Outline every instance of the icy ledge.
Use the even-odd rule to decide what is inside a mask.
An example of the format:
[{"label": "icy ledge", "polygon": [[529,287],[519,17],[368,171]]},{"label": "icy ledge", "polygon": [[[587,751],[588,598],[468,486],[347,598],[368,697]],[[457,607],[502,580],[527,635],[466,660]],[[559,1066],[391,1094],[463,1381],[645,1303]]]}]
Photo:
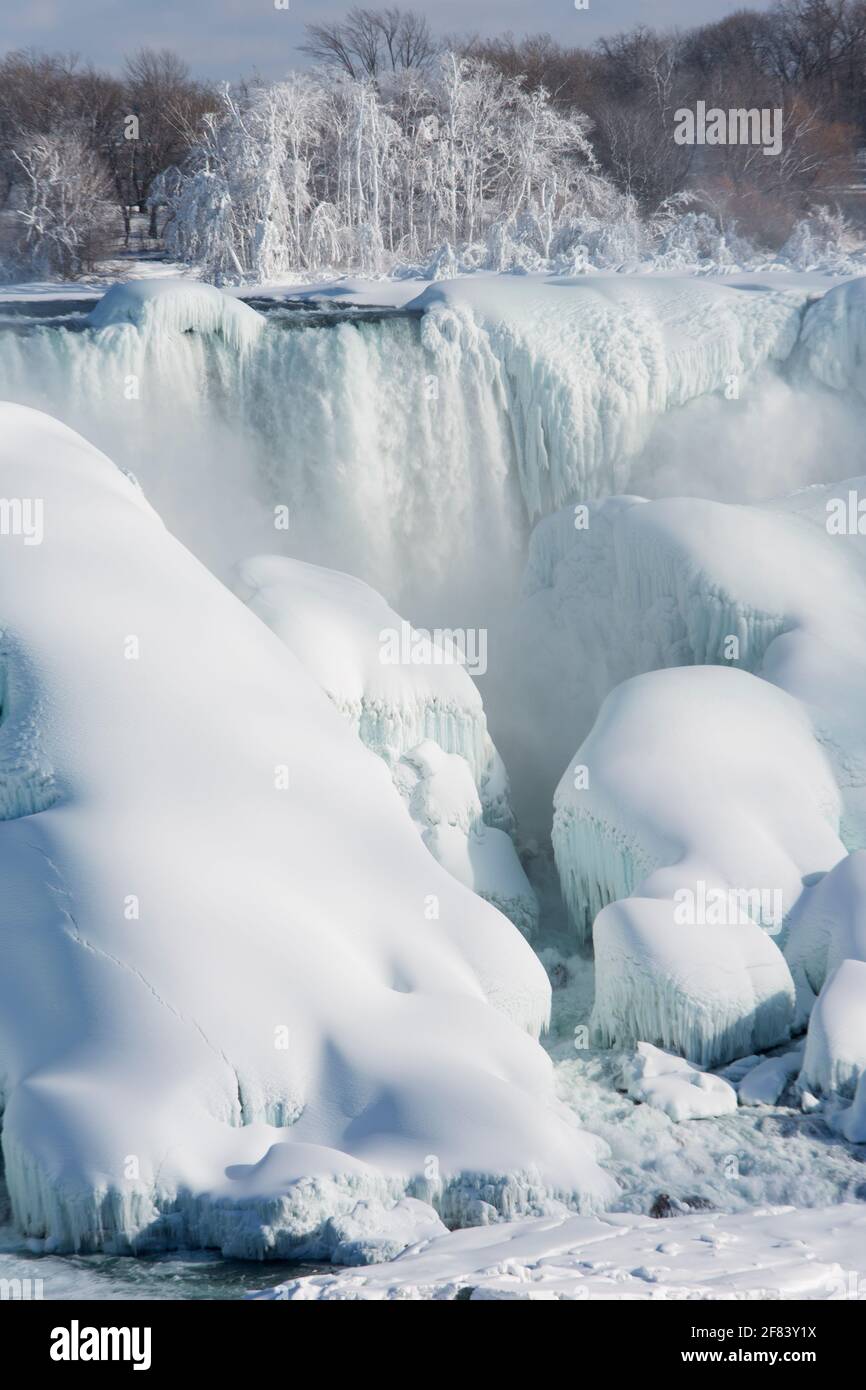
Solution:
[{"label": "icy ledge", "polygon": [[97,330],[129,323],[148,335],[189,333],[220,336],[231,348],[242,351],[252,346],[265,326],[265,318],[238,299],[228,296],[213,286],[201,282],[169,278],[130,281],[112,286],[86,318],[88,326]]},{"label": "icy ledge", "polygon": [[360,1221],[358,1202],[377,1202],[390,1213],[405,1195],[423,1201],[452,1223],[549,1210],[554,1199],[591,1210],[611,1201],[616,1186],[598,1165],[604,1147],[576,1129],[554,1101],[551,1064],[535,1039],[549,1011],[549,986],[542,967],[514,926],[440,867],[422,844],[382,762],[371,756],[296,658],[168,533],[132,483],[74,432],[35,411],[3,404],[0,408],[0,479],[5,496],[44,498],[44,540],[31,548],[10,536],[0,549],[2,616],[28,660],[41,758],[61,793],[47,810],[0,823],[0,900],[4,905],[0,1014],[0,1095],[6,1180],[17,1226],[46,1249],[132,1250],[201,1244],[258,1257],[333,1248],[333,1219]]}]

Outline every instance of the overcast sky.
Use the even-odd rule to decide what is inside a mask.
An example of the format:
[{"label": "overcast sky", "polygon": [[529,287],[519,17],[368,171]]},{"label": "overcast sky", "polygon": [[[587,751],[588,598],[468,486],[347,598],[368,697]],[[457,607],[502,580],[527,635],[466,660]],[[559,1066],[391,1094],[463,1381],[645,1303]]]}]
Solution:
[{"label": "overcast sky", "polygon": [[[274,78],[304,61],[297,49],[307,23],[344,16],[352,4],[318,0],[290,0],[289,11],[275,9],[274,0],[70,0],[0,0],[0,52],[31,47],[52,51],[74,51],[96,65],[117,70],[125,53],[142,46],[173,48],[184,57],[198,75],[217,79],[255,70]],[[436,34],[478,32],[482,34],[548,32],[563,43],[589,44],[599,37],[642,22],[661,28],[716,20],[747,5],[745,0],[589,0],[589,10],[575,11],[574,0],[436,0],[426,5],[405,0],[401,7],[425,12]],[[766,8],[768,0],[751,0],[751,8]],[[366,0],[368,8],[377,8],[380,0]]]}]

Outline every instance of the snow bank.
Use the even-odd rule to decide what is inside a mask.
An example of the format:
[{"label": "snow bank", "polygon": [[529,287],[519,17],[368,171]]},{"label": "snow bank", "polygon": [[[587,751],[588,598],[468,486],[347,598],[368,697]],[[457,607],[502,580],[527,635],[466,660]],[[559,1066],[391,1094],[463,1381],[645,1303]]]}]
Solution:
[{"label": "snow bank", "polygon": [[86,325],[97,330],[128,323],[149,335],[188,333],[218,335],[231,347],[240,351],[247,349],[256,341],[265,324],[264,317],[239,300],[223,293],[212,285],[180,278],[134,280],[112,286],[88,315]]},{"label": "snow bank", "polygon": [[701,1067],[717,1065],[785,1040],[793,1014],[794,992],[789,970],[775,941],[807,875],[837,861],[844,852],[838,837],[839,798],[827,762],[797,701],[745,672],[704,666],[652,672],[623,683],[607,697],[595,725],[557,787],[553,833],[554,851],[570,919],[581,937],[592,928],[597,969],[593,1027],[605,1046],[650,1041],[682,1052]]},{"label": "snow bank", "polygon": [[661,1110],[676,1122],[733,1113],[737,1107],[737,1092],[725,1079],[702,1072],[681,1057],[672,1055],[641,1041],[633,1057],[628,1058],[623,1065],[623,1079],[628,1093],[632,1098]]},{"label": "snow bank", "polygon": [[797,1300],[862,1298],[866,1280],[866,1210],[861,1202],[801,1211],[782,1206],[736,1214],[703,1212],[662,1222],[643,1216],[616,1214],[604,1218],[558,1217],[455,1232],[408,1251],[392,1263],[292,1280],[253,1296],[261,1299],[290,1301],[453,1300],[457,1298],[523,1300]]},{"label": "snow bank", "polygon": [[12,535],[0,547],[3,622],[26,654],[37,699],[31,707],[42,766],[59,793],[46,810],[0,823],[0,897],[16,909],[6,920],[0,992],[0,1087],[6,1179],[17,1226],[47,1248],[120,1250],[207,1245],[246,1257],[329,1251],[327,1224],[371,1200],[390,1210],[405,1195],[426,1201],[452,1224],[495,1213],[542,1212],[553,1196],[593,1207],[611,1199],[615,1186],[597,1165],[601,1147],[563,1119],[553,1103],[551,1064],[534,1039],[549,1010],[549,986],[542,967],[513,926],[434,863],[409,821],[384,766],[369,754],[294,656],[168,534],[132,483],[67,427],[23,408],[0,407],[0,462],[4,495],[44,499],[44,542],[31,548]]}]

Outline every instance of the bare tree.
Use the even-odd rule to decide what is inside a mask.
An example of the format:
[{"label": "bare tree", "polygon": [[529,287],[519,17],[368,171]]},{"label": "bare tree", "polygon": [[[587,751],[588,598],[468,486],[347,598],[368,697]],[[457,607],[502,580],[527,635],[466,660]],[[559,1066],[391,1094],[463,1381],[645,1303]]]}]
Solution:
[{"label": "bare tree", "polygon": [[395,8],[376,10],[354,7],[344,20],[306,26],[307,38],[299,48],[317,61],[336,66],[353,78],[365,77],[376,81],[384,72],[427,68],[438,50],[425,17]]}]

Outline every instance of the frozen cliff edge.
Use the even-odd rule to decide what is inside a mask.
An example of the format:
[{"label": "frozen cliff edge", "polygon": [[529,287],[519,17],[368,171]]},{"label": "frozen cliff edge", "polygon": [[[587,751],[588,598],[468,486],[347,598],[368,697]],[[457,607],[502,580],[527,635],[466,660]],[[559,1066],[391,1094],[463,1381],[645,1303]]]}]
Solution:
[{"label": "frozen cliff edge", "polygon": [[87,326],[94,329],[104,329],[121,325],[132,325],[147,335],[190,333],[219,336],[231,347],[240,351],[247,349],[255,342],[265,325],[264,317],[244,303],[203,282],[165,277],[130,281],[112,286],[87,316]]},{"label": "frozen cliff edge", "polygon": [[703,395],[723,391],[731,380],[752,378],[763,366],[787,362],[797,342],[807,294],[796,290],[769,290],[757,295],[722,284],[683,278],[596,276],[576,279],[532,277],[509,279],[504,293],[502,276],[437,282],[408,306],[422,312],[422,340],[432,360],[444,373],[462,372],[468,388],[481,383],[509,417],[522,497],[530,520],[556,509],[570,499],[583,500],[625,490],[632,461],[646,440],[654,418]]},{"label": "frozen cliff edge", "polygon": [[[611,1200],[616,1186],[598,1165],[600,1146],[572,1126],[553,1100],[551,1064],[535,1040],[549,1013],[549,987],[543,969],[513,925],[435,864],[395,795],[388,770],[367,751],[293,655],[165,530],[132,483],[90,445],[59,423],[20,406],[1,406],[0,461],[4,494],[44,498],[44,538],[37,547],[10,536],[0,549],[3,625],[25,653],[36,693],[40,757],[59,794],[46,810],[0,822],[3,969],[0,973],[0,1092],[6,1178],[16,1223],[51,1249],[120,1250],[208,1245],[248,1257],[333,1251],[335,1218],[370,1233],[357,1208],[366,1200],[390,1209],[407,1194],[435,1207],[451,1224],[546,1208],[554,1198],[591,1209]],[[438,899],[437,920],[425,917],[425,894]]]}]

